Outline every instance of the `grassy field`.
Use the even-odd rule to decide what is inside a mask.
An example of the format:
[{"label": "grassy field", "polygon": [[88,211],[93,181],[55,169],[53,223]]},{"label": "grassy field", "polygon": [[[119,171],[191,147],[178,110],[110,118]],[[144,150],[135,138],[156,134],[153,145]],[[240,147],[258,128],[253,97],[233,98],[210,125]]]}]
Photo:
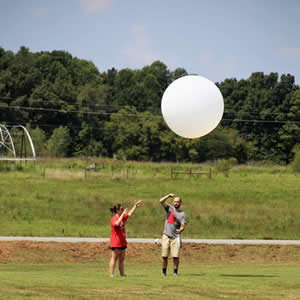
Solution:
[{"label": "grassy field", "polygon": [[[109,208],[118,201],[129,207],[138,199],[143,199],[143,204],[127,224],[127,237],[160,237],[163,226],[164,212],[159,202],[160,197],[171,192],[183,197],[183,209],[189,221],[182,238],[207,238],[300,239],[300,175],[292,174],[288,167],[272,166],[238,166],[225,173],[217,173],[214,165],[165,164],[126,162],[98,161],[98,170],[88,172],[84,170],[92,161],[66,159],[58,160],[39,160],[35,165],[23,165],[0,164],[0,235],[47,236],[79,236],[110,237],[109,223],[111,216]],[[300,299],[300,246],[260,245],[220,245],[184,244],[178,277],[173,277],[169,268],[167,278],[161,278],[160,246],[152,244],[129,244],[125,264],[126,278],[108,276],[108,265],[111,253],[106,243],[58,243],[0,242],[0,299],[142,299],[253,299]],[[191,169],[195,171],[212,169],[212,180],[205,175],[176,174],[174,180],[169,179],[171,166],[177,172]]]},{"label": "grassy field", "polygon": [[0,299],[7,299],[117,299],[173,299],[179,297],[183,299],[300,299],[300,273],[299,268],[290,265],[276,266],[260,266],[244,265],[240,266],[224,264],[220,265],[195,264],[184,269],[177,278],[170,276],[162,279],[157,269],[153,265],[141,266],[132,264],[127,267],[130,274],[127,278],[118,278],[112,279],[106,276],[106,265],[74,264],[72,265],[8,265],[0,266]]},{"label": "grassy field", "polygon": [[1,252],[0,277],[0,299],[120,299],[172,299],[176,298],[191,299],[300,299],[300,269],[298,264],[300,257],[300,247],[294,246],[256,246],[202,245],[197,244],[184,245],[178,278],[173,276],[170,269],[166,278],[161,277],[160,258],[160,247],[156,245],[150,245],[130,244],[127,250],[127,257],[125,262],[126,278],[110,278],[108,274],[108,265],[110,253],[106,245],[99,243],[82,244],[62,243],[57,243],[1,242],[0,247]]},{"label": "grassy field", "polygon": [[[68,159],[45,159],[29,165],[0,165],[0,235],[45,236],[70,236],[109,237],[110,233],[109,223],[111,216],[109,208],[119,201],[130,208],[137,199],[143,199],[143,206],[137,210],[133,218],[127,222],[127,237],[145,237],[156,238],[160,236],[163,228],[164,212],[158,200],[167,193],[174,193],[183,197],[183,208],[189,220],[183,238],[230,238],[253,239],[300,239],[300,175],[292,174],[288,167],[274,166],[236,166],[227,173],[216,173],[214,165],[151,163],[123,162],[107,160],[97,161],[97,171],[86,172],[84,168],[92,163],[91,161]],[[170,179],[170,167],[177,171],[183,171],[191,168],[195,171],[212,169],[212,179],[208,179],[206,175],[194,175],[176,174],[174,180]]]}]

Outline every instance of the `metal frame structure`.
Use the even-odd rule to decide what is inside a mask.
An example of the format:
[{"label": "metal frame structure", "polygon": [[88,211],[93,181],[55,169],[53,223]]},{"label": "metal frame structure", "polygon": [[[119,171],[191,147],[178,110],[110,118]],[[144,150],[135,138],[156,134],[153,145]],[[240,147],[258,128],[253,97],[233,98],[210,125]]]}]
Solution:
[{"label": "metal frame structure", "polygon": [[[28,131],[25,127],[21,125],[11,126],[10,132],[5,125],[0,124],[0,160],[15,161],[29,161],[36,160],[36,155],[34,146],[30,135]],[[19,151],[16,150],[14,139],[20,129],[21,131],[21,145]],[[30,157],[27,157],[27,144],[29,140],[30,149],[31,149]]]}]

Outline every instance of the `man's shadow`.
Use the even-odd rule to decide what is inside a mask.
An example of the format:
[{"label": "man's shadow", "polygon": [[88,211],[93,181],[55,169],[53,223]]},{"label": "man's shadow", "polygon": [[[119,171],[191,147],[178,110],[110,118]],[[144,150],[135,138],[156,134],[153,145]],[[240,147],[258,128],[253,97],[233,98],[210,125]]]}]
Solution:
[{"label": "man's shadow", "polygon": [[248,278],[273,278],[278,277],[280,276],[272,275],[261,275],[245,274],[222,274],[218,276],[227,277],[236,277],[245,278],[243,277]]}]

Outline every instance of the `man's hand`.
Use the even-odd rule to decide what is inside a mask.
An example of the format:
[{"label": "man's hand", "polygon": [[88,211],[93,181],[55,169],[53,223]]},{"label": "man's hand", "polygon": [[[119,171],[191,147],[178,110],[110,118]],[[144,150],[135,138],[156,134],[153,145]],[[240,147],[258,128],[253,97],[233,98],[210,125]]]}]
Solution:
[{"label": "man's hand", "polygon": [[176,232],[179,234],[184,231],[184,227],[185,227],[184,223],[181,223],[181,227],[178,229],[176,229]]}]

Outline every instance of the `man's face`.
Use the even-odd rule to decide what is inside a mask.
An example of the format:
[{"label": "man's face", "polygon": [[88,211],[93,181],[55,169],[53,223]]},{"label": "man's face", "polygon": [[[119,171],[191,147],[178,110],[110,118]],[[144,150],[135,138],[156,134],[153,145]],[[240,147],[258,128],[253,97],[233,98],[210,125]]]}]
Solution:
[{"label": "man's face", "polygon": [[177,198],[174,198],[173,202],[173,206],[177,209],[179,209],[181,205],[181,199],[179,197],[175,197]]}]

